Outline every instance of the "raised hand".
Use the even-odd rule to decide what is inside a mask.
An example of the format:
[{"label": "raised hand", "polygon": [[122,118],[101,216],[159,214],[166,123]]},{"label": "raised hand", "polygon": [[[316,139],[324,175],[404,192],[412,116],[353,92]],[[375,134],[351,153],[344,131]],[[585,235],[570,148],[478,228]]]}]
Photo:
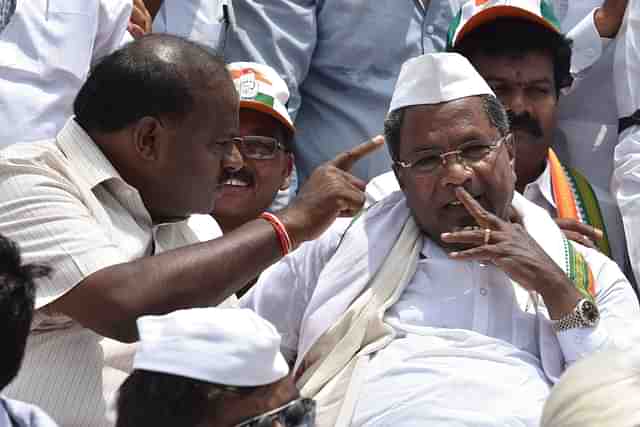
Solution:
[{"label": "raised hand", "polygon": [[353,216],[363,207],[365,200],[365,182],[350,174],[349,171],[356,162],[381,147],[384,143],[384,138],[379,135],[370,140],[338,155],[332,160],[318,167],[307,181],[290,207],[278,213],[292,236],[296,244],[317,238],[323,232],[340,216]]},{"label": "raised hand", "polygon": [[471,245],[470,249],[449,253],[452,258],[460,260],[473,260],[485,263],[492,263],[525,289],[539,293],[543,298],[553,319],[559,318],[573,309],[580,296],[569,279],[561,269],[527,232],[521,224],[506,221],[485,210],[478,202],[461,187],[455,189],[457,197],[476,221],[481,229],[444,233],[441,237],[444,242]]},{"label": "raised hand", "polygon": [[128,26],[129,33],[135,38],[138,38],[146,34],[151,33],[153,19],[143,0],[133,0],[133,7]]}]

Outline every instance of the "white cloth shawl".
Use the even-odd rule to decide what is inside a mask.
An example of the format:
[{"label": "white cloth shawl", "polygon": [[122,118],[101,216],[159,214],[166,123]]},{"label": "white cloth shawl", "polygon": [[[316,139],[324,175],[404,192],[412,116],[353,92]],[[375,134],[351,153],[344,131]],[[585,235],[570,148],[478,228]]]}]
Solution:
[{"label": "white cloth shawl", "polygon": [[[384,347],[393,337],[393,329],[383,322],[384,313],[398,298],[414,274],[422,243],[423,236],[411,216],[403,192],[395,192],[372,207],[353,223],[345,233],[335,253],[321,272],[316,289],[303,316],[296,369],[303,365],[303,373],[298,383],[304,395],[316,397],[329,382],[334,383],[327,398],[338,411],[347,391],[344,381],[340,382],[335,377],[352,375],[356,356],[371,353]],[[514,193],[513,206],[522,217],[525,228],[554,261],[566,272],[568,264],[565,258],[564,236],[548,213],[525,199],[519,193]],[[556,382],[563,370],[564,362],[559,343],[545,309],[536,298],[514,283],[518,301],[523,307],[533,299],[538,321],[539,344],[543,370],[551,381]],[[376,251],[368,250],[375,245]],[[332,410],[335,419],[337,411]]]}]

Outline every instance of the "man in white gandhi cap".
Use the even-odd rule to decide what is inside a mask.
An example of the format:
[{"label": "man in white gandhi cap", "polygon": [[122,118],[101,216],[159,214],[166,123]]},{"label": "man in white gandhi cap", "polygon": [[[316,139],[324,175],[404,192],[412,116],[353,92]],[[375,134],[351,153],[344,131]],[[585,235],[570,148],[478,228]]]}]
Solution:
[{"label": "man in white gandhi cap", "polygon": [[272,324],[247,309],[196,308],[183,310],[160,316],[143,316],[137,320],[140,342],[133,364],[134,370],[120,388],[117,403],[117,427],[153,426],[158,427],[314,427],[315,401],[300,397],[287,363],[280,352],[280,336]]},{"label": "man in white gandhi cap", "polygon": [[438,53],[412,58],[402,66],[385,124],[385,137],[401,189],[376,203],[353,220],[340,220],[316,241],[308,243],[266,271],[241,303],[273,323],[282,335],[282,352],[293,365],[302,396],[316,398],[318,426],[506,426],[538,426],[544,401],[565,368],[586,355],[604,349],[624,349],[632,345],[640,314],[631,286],[616,264],[598,252],[567,240],[548,213],[515,192],[514,144],[505,110],[487,84],[464,57],[453,53]]}]

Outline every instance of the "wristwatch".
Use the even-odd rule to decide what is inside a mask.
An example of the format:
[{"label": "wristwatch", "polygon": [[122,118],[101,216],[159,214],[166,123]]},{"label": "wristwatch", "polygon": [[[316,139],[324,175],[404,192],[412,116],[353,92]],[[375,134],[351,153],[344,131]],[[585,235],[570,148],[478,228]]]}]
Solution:
[{"label": "wristwatch", "polygon": [[588,328],[597,326],[600,318],[600,313],[595,303],[588,299],[584,298],[579,300],[572,312],[553,322],[553,329],[557,332],[569,329],[578,328]]}]

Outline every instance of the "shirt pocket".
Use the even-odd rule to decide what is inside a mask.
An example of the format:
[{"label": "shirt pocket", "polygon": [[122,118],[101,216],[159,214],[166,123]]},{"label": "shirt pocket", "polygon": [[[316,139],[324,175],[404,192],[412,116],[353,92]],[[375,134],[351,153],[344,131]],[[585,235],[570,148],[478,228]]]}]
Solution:
[{"label": "shirt pocket", "polygon": [[46,12],[46,20],[45,24],[48,30],[44,39],[47,49],[43,53],[47,58],[46,62],[55,68],[71,73],[81,80],[85,79],[89,71],[97,30],[98,6],[95,0],[48,0],[48,6]]}]

